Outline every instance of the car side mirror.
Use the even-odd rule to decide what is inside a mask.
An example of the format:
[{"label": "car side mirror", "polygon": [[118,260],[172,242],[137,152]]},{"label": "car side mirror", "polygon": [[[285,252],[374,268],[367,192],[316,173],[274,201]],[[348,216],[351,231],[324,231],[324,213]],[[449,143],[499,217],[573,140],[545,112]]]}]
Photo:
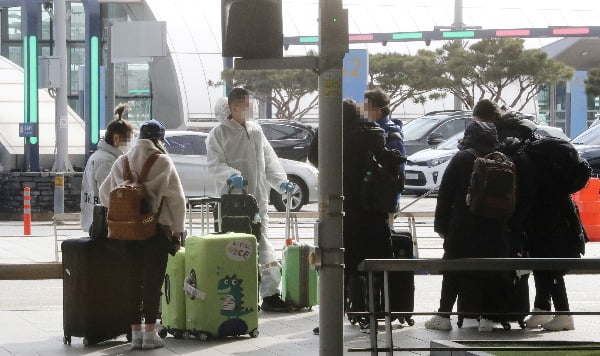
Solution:
[{"label": "car side mirror", "polygon": [[429,135],[427,141],[428,145],[435,146],[436,146],[443,142],[446,139],[439,133],[433,133]]}]

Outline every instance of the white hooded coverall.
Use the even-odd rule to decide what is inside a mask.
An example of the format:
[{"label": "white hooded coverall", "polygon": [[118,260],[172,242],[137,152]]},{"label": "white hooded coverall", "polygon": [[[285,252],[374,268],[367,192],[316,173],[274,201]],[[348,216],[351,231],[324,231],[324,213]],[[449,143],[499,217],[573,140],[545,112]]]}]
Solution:
[{"label": "white hooded coverall", "polygon": [[234,174],[240,174],[248,182],[247,191],[257,199],[259,210],[262,236],[258,244],[259,263],[261,272],[260,294],[263,298],[280,293],[279,288],[281,277],[279,266],[275,263],[276,259],[274,250],[268,239],[267,233],[268,229],[268,209],[269,195],[271,187],[279,191],[282,183],[287,181],[287,176],[279,161],[278,157],[265,137],[259,124],[252,121],[246,121],[244,127],[232,119],[228,119],[229,113],[226,99],[220,99],[215,108],[215,112],[220,124],[211,130],[207,139],[207,160],[209,172],[215,181],[216,185],[216,190],[220,195],[227,192],[227,179]]}]

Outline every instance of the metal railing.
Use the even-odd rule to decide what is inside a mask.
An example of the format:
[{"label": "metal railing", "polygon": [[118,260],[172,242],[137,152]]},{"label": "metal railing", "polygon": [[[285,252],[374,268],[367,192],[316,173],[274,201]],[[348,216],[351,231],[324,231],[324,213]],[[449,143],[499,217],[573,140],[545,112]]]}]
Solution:
[{"label": "metal railing", "polygon": [[[371,355],[377,355],[380,351],[392,356],[394,351],[451,351],[451,348],[398,348],[393,345],[391,322],[392,316],[415,315],[450,315],[459,313],[411,312],[390,312],[388,272],[402,272],[424,270],[435,273],[451,271],[499,271],[522,270],[558,270],[569,271],[569,274],[600,274],[600,258],[469,258],[467,259],[367,259],[359,264],[358,270],[368,274],[368,295],[370,312],[358,313],[351,313],[355,315],[368,315],[370,319],[370,348],[350,348],[348,352],[371,352]],[[374,285],[374,273],[380,273],[383,272],[385,330],[385,347],[378,347],[377,333],[378,325],[377,312],[375,312]],[[474,350],[485,351],[501,350],[508,351],[517,351],[546,350],[542,347],[512,347],[508,348],[494,347],[468,347],[459,349],[463,351]],[[576,315],[600,315],[600,312],[570,312],[531,312],[527,314],[546,315],[550,314],[555,315],[561,314]],[[600,350],[600,346],[588,346],[578,347],[574,346],[567,349],[574,350]],[[492,315],[503,315],[511,313],[485,313]]]}]

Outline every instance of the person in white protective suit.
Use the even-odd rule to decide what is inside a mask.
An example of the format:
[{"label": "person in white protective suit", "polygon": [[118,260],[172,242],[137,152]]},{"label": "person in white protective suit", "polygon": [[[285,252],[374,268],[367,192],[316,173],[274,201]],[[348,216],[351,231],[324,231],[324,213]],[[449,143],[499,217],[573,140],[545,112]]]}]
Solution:
[{"label": "person in white protective suit", "polygon": [[230,91],[227,99],[223,98],[215,105],[215,113],[220,124],[211,130],[207,139],[207,158],[208,168],[217,185],[217,193],[225,193],[227,189],[227,180],[230,179],[235,188],[241,188],[245,179],[248,183],[247,191],[255,197],[258,203],[261,222],[261,238],[258,244],[259,264],[261,275],[259,290],[263,301],[260,309],[267,311],[288,312],[292,307],[281,299],[279,287],[281,279],[280,266],[276,260],[274,250],[267,237],[268,223],[268,208],[269,194],[271,187],[283,193],[293,190],[293,183],[289,182],[276,154],[263,133],[259,124],[253,121],[248,121],[252,114],[249,91],[242,88],[235,88]]}]

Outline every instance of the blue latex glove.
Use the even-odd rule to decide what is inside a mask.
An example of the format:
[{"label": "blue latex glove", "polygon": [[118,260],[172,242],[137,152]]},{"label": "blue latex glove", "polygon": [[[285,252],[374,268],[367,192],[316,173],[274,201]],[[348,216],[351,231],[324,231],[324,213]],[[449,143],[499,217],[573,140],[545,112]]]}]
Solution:
[{"label": "blue latex glove", "polygon": [[294,188],[295,188],[295,184],[291,182],[288,181],[286,182],[281,183],[280,188],[281,191],[286,192],[293,192]]},{"label": "blue latex glove", "polygon": [[244,184],[244,177],[239,174],[234,174],[230,176],[229,180],[230,180],[233,187],[233,188],[238,189],[242,189]]}]

